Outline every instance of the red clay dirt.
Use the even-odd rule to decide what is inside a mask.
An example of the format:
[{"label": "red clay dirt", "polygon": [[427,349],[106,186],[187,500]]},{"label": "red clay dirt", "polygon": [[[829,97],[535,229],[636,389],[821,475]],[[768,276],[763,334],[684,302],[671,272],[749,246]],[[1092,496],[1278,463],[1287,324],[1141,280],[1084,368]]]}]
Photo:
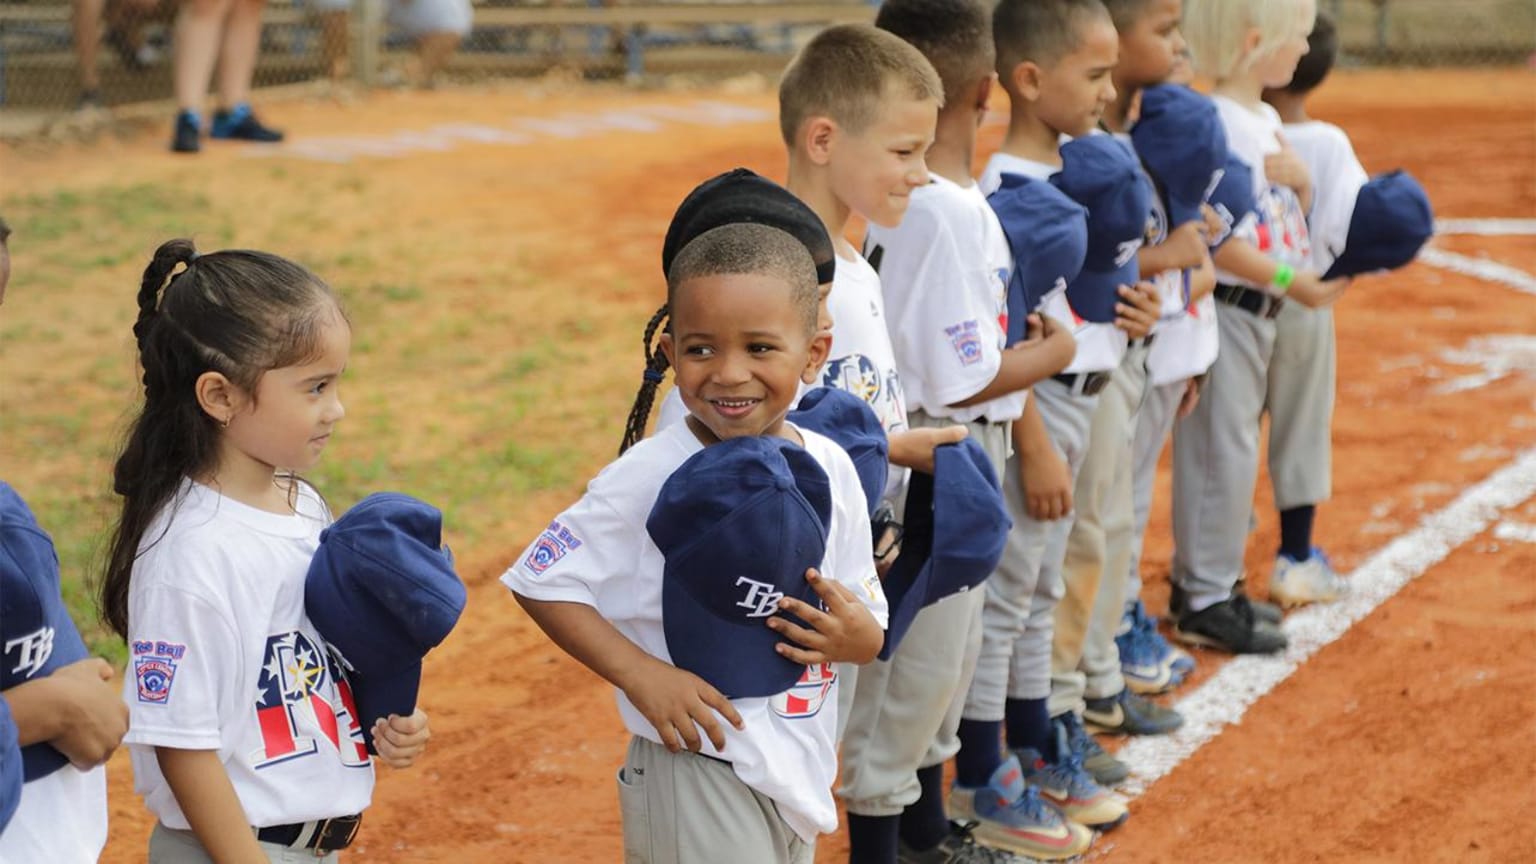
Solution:
[{"label": "red clay dirt", "polygon": [[[1135,862],[1530,861],[1536,732],[1536,546],[1491,542],[1485,535],[1451,556],[1302,668],[1234,726],[1139,798],[1130,824],[1101,842],[1101,854]],[[620,858],[618,809],[612,780],[625,742],[608,687],[557,651],[494,580],[546,519],[581,492],[577,485],[506,505],[491,543],[458,552],[471,601],[457,632],[428,660],[423,697],[436,733],[428,757],[409,773],[381,769],[378,793],[351,861],[596,862]],[[609,459],[637,380],[639,330],[661,297],[656,255],[672,207],[695,182],[739,163],[781,177],[783,158],[772,118],[735,125],[540,140],[515,147],[475,145],[362,162],[383,205],[351,200],[331,207],[344,230],[379,230],[396,221],[454,235],[450,249],[408,249],[410,255],[443,257],[441,291],[469,305],[500,288],[476,279],[477,267],[514,246],[521,266],[564,303],[586,306],[614,334],[601,361],[572,369],[572,387],[606,407],[580,434],[593,441],[588,474]],[[1319,539],[1346,570],[1536,442],[1536,385],[1528,370],[1461,394],[1435,392],[1448,378],[1476,371],[1442,355],[1488,334],[1536,334],[1536,298],[1419,263],[1397,275],[1360,280],[1338,306],[1339,374],[1334,499],[1321,509]],[[1423,180],[1443,217],[1536,216],[1536,78],[1514,72],[1338,74],[1319,96],[1316,114],[1349,130],[1368,169],[1407,167]],[[294,135],[380,134],[443,122],[505,123],[513,117],[679,101],[695,96],[574,89],[537,99],[505,91],[382,95],[345,112],[314,104],[273,104],[266,113]],[[36,187],[120,176],[176,177],[158,129],[152,137],[51,153],[1,152]],[[121,755],[112,763],[112,835],[104,862],[141,861],[150,824]],[[1169,546],[1165,471],[1147,545],[1148,603],[1164,610]],[[1443,247],[1536,269],[1531,238],[1454,238]],[[1277,531],[1263,481],[1258,530],[1248,557],[1252,589],[1262,593]],[[235,182],[256,182],[276,164],[226,150],[204,154]],[[772,111],[771,93],[721,93],[708,97]],[[846,843],[836,835],[821,841],[817,861],[841,861]],[[1221,663],[1206,652],[1196,683]],[[560,418],[557,399],[531,412]]]}]

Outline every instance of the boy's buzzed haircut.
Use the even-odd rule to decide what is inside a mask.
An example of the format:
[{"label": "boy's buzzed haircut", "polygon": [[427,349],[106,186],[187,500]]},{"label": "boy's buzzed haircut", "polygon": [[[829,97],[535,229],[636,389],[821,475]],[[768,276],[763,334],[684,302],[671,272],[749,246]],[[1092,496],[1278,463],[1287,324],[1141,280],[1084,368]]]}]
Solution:
[{"label": "boy's buzzed haircut", "polygon": [[1151,0],[1101,0],[1112,19],[1117,31],[1123,32],[1135,24],[1137,18]]},{"label": "boy's buzzed haircut", "polygon": [[1093,19],[1109,17],[1102,0],[1001,0],[994,9],[992,22],[998,75],[1005,85],[1011,86],[1011,72],[1019,63],[1029,61],[1044,66],[1051,65],[1076,49],[1081,43],[1084,25]]},{"label": "boy's buzzed haircut", "polygon": [[895,35],[865,24],[847,24],[827,28],[808,42],[786,70],[779,87],[781,133],[787,145],[792,145],[800,127],[811,116],[825,116],[856,135],[876,119],[888,87],[896,87],[901,94],[919,100],[931,99],[942,103],[944,86],[930,62],[915,48]]},{"label": "boy's buzzed haircut", "polygon": [[1309,50],[1299,61],[1291,81],[1281,89],[1296,94],[1305,94],[1319,86],[1332,69],[1337,57],[1338,49],[1337,31],[1331,16],[1319,9],[1315,20],[1313,29],[1308,38]]},{"label": "boy's buzzed haircut", "polygon": [[733,223],[711,229],[694,238],[678,253],[667,276],[669,305],[673,304],[673,293],[678,286],[692,279],[715,275],[756,274],[782,279],[791,291],[791,299],[804,320],[806,336],[813,334],[817,329],[819,297],[815,262],[804,244],[783,230],[756,223]]},{"label": "boy's buzzed haircut", "polygon": [[952,104],[961,97],[960,90],[973,84],[981,77],[990,72],[994,64],[994,48],[990,35],[990,11],[980,0],[887,0],[881,6],[875,20],[876,27],[894,34],[917,48],[932,64],[943,83],[945,105]]}]

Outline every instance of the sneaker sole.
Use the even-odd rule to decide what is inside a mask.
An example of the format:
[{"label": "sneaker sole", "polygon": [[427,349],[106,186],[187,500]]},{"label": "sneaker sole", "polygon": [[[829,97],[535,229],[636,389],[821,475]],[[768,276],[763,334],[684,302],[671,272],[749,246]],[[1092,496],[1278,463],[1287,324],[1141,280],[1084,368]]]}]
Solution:
[{"label": "sneaker sole", "polygon": [[1182,726],[1182,721],[1166,728],[1131,728],[1124,726],[1110,726],[1094,721],[1085,711],[1084,718],[1084,725],[1092,732],[1123,736],[1131,736],[1144,737],[1170,734]]},{"label": "sneaker sole", "polygon": [[1293,594],[1272,588],[1270,592],[1270,599],[1284,609],[1291,609],[1316,603],[1326,603],[1336,601],[1343,593],[1342,589],[1315,595],[1299,592]]},{"label": "sneaker sole", "polygon": [[1281,652],[1288,646],[1288,642],[1283,642],[1275,647],[1262,650],[1240,650],[1217,639],[1192,631],[1185,631],[1176,626],[1173,631],[1175,638],[1184,643],[1205,648],[1212,648],[1233,654],[1272,654]]},{"label": "sneaker sole", "polygon": [[1065,822],[1066,830],[1064,837],[1032,840],[1029,835],[975,815],[973,794],[953,787],[947,802],[949,818],[957,822],[975,822],[971,835],[977,842],[987,846],[1042,860],[1068,860],[1086,852],[1092,843],[1092,834],[1085,828],[1070,821]]}]

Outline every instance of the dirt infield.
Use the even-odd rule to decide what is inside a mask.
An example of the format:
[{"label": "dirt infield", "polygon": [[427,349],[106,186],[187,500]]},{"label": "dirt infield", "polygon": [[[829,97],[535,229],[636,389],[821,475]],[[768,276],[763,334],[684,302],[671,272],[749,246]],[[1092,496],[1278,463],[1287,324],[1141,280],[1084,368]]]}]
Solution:
[{"label": "dirt infield", "polygon": [[[127,337],[139,269],[158,240],[192,230],[203,245],[268,248],[306,261],[345,292],[358,337],[346,394],[350,414],[317,481],[343,507],[363,492],[399,487],[443,504],[471,601],[458,631],[429,658],[423,697],[436,733],[428,759],[407,774],[384,770],[353,861],[594,862],[620,858],[614,775],[625,741],[608,688],[550,645],[495,580],[511,558],[614,452],[639,374],[639,332],[661,297],[657,252],[671,208],[702,177],[740,164],[782,177],[772,95],[759,88],[663,93],[532,85],[427,94],[384,94],[342,109],[321,101],[267,105],[264,115],[288,128],[295,145],[276,154],[216,146],[191,161],[163,153],[163,131],[81,146],[0,148],[0,210],[16,224],[15,275],[0,324],[4,411],[0,448],[6,479],[71,524],[51,524],[78,576],[107,515],[106,468],[134,378]],[[1490,530],[1451,554],[1255,705],[1245,718],[1136,799],[1129,824],[1103,840],[1092,856],[1133,862],[1514,861],[1536,857],[1528,816],[1536,802],[1536,543],[1495,539]],[[1536,446],[1536,296],[1420,263],[1394,276],[1362,279],[1338,305],[1339,374],[1334,497],[1320,512],[1319,541],[1347,571],[1474,483]],[[1341,73],[1324,88],[1315,113],[1346,127],[1369,170],[1406,166],[1423,181],[1443,218],[1536,217],[1536,75],[1509,73]],[[141,861],[150,824],[121,753],[112,763],[112,835],[104,862]],[[1439,248],[1536,273],[1536,237],[1441,237]],[[1165,471],[1147,543],[1147,603],[1165,609],[1170,536]],[[1249,562],[1252,590],[1263,592],[1277,532],[1264,481]],[[818,861],[842,860],[845,841],[823,837]],[[1508,521],[1536,525],[1536,503],[1507,515]],[[1196,685],[1221,662],[1203,653]]]}]

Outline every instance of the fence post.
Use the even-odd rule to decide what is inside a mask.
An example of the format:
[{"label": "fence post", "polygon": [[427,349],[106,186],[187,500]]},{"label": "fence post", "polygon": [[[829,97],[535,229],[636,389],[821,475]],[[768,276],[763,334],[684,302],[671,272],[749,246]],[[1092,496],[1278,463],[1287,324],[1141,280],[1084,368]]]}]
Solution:
[{"label": "fence post", "polygon": [[354,73],[359,83],[366,87],[372,87],[377,83],[384,36],[383,20],[384,0],[357,0],[354,10],[353,36],[355,41],[353,53],[355,60]]}]

